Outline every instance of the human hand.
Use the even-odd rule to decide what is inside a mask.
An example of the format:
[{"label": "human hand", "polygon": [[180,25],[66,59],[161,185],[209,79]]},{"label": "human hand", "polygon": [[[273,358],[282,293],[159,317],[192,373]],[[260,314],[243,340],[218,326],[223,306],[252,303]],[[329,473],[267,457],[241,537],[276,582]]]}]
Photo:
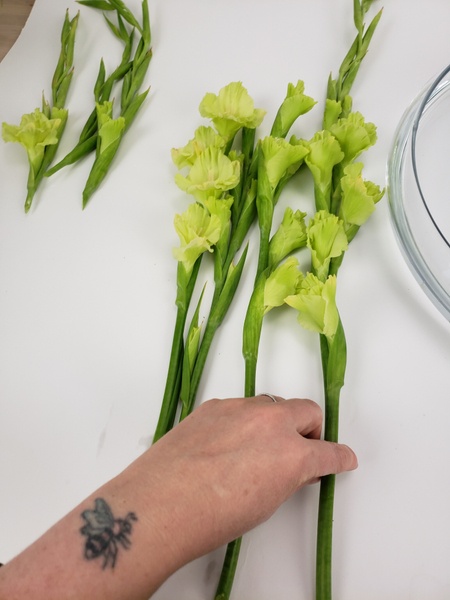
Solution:
[{"label": "human hand", "polygon": [[[357,458],[348,446],[321,441],[322,411],[316,403],[302,399],[279,400],[276,404],[267,396],[221,400],[215,399],[204,403],[158,442],[134,464],[143,469],[154,481],[159,481],[161,492],[166,488],[164,504],[171,507],[171,526],[177,530],[177,547],[174,551],[184,554],[186,562],[236,538],[270,517],[281,504],[303,485],[318,481],[321,476],[357,468]],[[171,543],[171,533],[165,542]]]}]

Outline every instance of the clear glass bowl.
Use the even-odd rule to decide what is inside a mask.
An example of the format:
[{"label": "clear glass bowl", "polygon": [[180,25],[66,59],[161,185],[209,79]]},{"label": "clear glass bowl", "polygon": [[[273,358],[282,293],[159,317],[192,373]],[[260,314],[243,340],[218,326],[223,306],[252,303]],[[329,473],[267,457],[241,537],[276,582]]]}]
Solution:
[{"label": "clear glass bowl", "polygon": [[388,159],[387,178],[387,188],[391,215],[396,236],[405,259],[420,286],[445,317],[450,321],[450,190],[448,177],[450,173],[450,65],[420,93],[405,112],[398,127]]}]

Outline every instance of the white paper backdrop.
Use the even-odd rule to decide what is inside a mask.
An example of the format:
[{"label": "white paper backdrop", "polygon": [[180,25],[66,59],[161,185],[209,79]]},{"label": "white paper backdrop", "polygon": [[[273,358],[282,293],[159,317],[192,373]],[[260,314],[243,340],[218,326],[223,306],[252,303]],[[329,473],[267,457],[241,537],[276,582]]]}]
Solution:
[{"label": "white paper backdrop", "polygon": [[[170,248],[177,243],[172,217],[189,204],[172,180],[176,170],[170,159],[170,148],[184,145],[203,121],[197,108],[205,92],[216,92],[228,82],[242,80],[258,107],[269,112],[258,134],[267,135],[288,83],[304,79],[307,93],[320,101],[318,107],[293,127],[296,136],[309,137],[320,127],[327,77],[336,72],[354,36],[351,0],[215,0],[150,0],[154,55],[146,80],[151,87],[149,98],[124,139],[113,168],[85,210],[81,211],[81,194],[92,160],[65,169],[41,185],[29,215],[23,214],[27,174],[26,153],[17,145],[0,145],[0,561],[10,559],[103,482],[114,476],[149,446],[156,425],[175,318],[175,265]],[[349,346],[346,385],[342,392],[340,438],[356,450],[361,467],[338,478],[334,536],[334,597],[349,600],[447,600],[450,595],[450,501],[448,427],[449,418],[450,326],[426,298],[405,265],[393,237],[386,197],[352,244],[339,277],[338,300]],[[443,0],[391,0],[386,8],[353,89],[354,107],[378,126],[379,143],[363,156],[366,177],[384,186],[386,158],[397,123],[413,96],[450,61],[450,4]],[[68,99],[70,118],[58,157],[72,148],[93,104],[93,86],[102,55],[109,72],[120,62],[121,45],[106,28],[101,13],[69,1],[37,0],[20,39],[0,65],[0,120],[13,123],[39,105],[42,90],[50,93],[64,11],[81,11],[75,51],[76,69]],[[313,598],[315,533],[318,486],[302,490],[245,539],[233,597],[253,600]],[[317,337],[297,327],[293,310],[270,313],[264,324],[257,381],[257,389],[287,396],[304,396],[323,402]],[[243,395],[241,328],[251,288],[257,253],[257,234],[253,230],[245,273],[231,310],[213,344],[197,399]],[[224,548],[181,569],[154,595],[156,600],[196,600],[213,598]],[[293,181],[277,205],[276,223],[287,205],[313,213],[310,181],[305,172]],[[140,2],[128,0],[136,13]]]}]

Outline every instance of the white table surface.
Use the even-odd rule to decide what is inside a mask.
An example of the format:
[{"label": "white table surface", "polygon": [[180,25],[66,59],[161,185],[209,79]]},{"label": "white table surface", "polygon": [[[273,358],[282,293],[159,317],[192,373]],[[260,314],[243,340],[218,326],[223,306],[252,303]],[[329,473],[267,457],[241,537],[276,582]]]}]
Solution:
[{"label": "white table surface", "polygon": [[[170,251],[178,241],[172,225],[174,214],[188,207],[188,199],[175,184],[169,148],[183,146],[204,121],[197,112],[204,93],[216,92],[228,82],[242,80],[258,107],[269,111],[259,133],[266,136],[288,83],[304,79],[307,93],[320,101],[318,107],[293,127],[295,135],[309,138],[320,126],[328,72],[336,73],[354,35],[351,0],[215,0],[150,0],[154,55],[146,80],[152,87],[146,103],[125,138],[110,174],[83,213],[80,196],[92,161],[88,159],[42,183],[29,214],[23,214],[27,172],[26,152],[18,145],[0,143],[0,560],[6,562],[105,481],[119,472],[150,445],[163,392],[175,314],[175,264]],[[338,477],[334,531],[334,598],[344,600],[447,600],[450,596],[450,520],[449,435],[450,325],[431,304],[410,273],[396,244],[385,197],[351,246],[339,276],[338,300],[349,347],[346,383],[342,393],[340,439],[356,450],[360,464],[358,471]],[[366,177],[384,186],[386,159],[398,121],[412,98],[450,61],[450,3],[444,0],[393,0],[388,3],[353,89],[354,107],[378,126],[379,143],[363,156]],[[314,554],[318,485],[301,490],[268,521],[245,537],[233,598],[249,600],[307,600],[314,597]],[[73,0],[37,0],[23,33],[0,65],[0,120],[13,123],[39,105],[43,88],[50,95],[51,79],[59,51],[59,36],[66,6],[72,17],[79,8]],[[317,336],[296,326],[295,313],[287,308],[267,316],[263,332],[256,388],[288,397],[301,395],[323,402]],[[101,13],[82,6],[75,51],[75,72],[68,100],[70,119],[57,156],[71,149],[93,104],[92,90],[101,56],[110,72],[120,60],[121,44],[108,32]],[[213,344],[197,399],[243,395],[241,329],[256,263],[257,231],[253,229],[246,272],[231,309]],[[220,549],[178,571],[154,596],[155,600],[204,600],[212,598],[225,550]],[[304,173],[282,195],[274,220],[279,221],[286,205],[313,213],[310,179]],[[140,2],[128,0],[136,13]],[[370,16],[382,5],[376,1]]]}]

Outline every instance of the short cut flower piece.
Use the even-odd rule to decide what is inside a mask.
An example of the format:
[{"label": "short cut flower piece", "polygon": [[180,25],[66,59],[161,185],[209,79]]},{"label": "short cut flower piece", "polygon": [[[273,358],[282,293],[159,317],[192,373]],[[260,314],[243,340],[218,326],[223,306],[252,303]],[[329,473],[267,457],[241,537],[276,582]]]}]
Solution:
[{"label": "short cut flower piece", "polygon": [[196,203],[191,205],[182,215],[175,215],[174,224],[177,233],[180,239],[181,244],[181,248],[173,248],[173,255],[176,260],[183,262],[188,278],[190,277],[194,264],[199,256],[206,251],[213,252],[212,246],[219,240],[221,229],[221,223],[219,217],[215,215],[209,215],[205,208]]},{"label": "short cut flower piece", "polygon": [[299,311],[297,318],[300,325],[309,330],[326,336],[328,340],[331,340],[336,332],[339,321],[339,316],[335,300],[336,290],[336,276],[334,275],[328,277],[324,283],[311,273],[307,273],[306,277],[301,281],[300,288],[297,294],[289,296],[285,298],[285,303]]},{"label": "short cut flower piece", "polygon": [[211,127],[200,126],[195,132],[194,138],[190,140],[186,146],[178,149],[173,148],[171,151],[171,156],[174,163],[179,169],[192,166],[200,154],[209,147],[213,147],[221,149],[225,147],[226,143],[225,139],[221,136]]},{"label": "short cut flower piece", "polygon": [[254,129],[260,125],[266,113],[264,109],[255,109],[253,101],[244,87],[241,82],[233,82],[226,86],[220,90],[218,96],[212,93],[207,93],[203,99],[199,107],[200,114],[204,117],[211,119],[219,134],[228,141],[232,140],[238,131],[243,127]]},{"label": "short cut flower piece", "polygon": [[58,128],[61,122],[60,118],[50,119],[42,112],[37,107],[33,113],[23,115],[19,126],[2,123],[2,137],[5,142],[14,142],[19,143],[24,147],[27,152],[30,165],[36,175],[42,163],[46,146],[50,145],[54,145],[58,143]]},{"label": "short cut flower piece", "polygon": [[175,182],[181,190],[193,195],[198,202],[202,203],[211,196],[219,198],[223,192],[232,189],[238,185],[240,177],[240,161],[232,161],[218,148],[210,147],[203,151],[193,165],[187,177],[183,177],[179,172],[175,176]]}]

